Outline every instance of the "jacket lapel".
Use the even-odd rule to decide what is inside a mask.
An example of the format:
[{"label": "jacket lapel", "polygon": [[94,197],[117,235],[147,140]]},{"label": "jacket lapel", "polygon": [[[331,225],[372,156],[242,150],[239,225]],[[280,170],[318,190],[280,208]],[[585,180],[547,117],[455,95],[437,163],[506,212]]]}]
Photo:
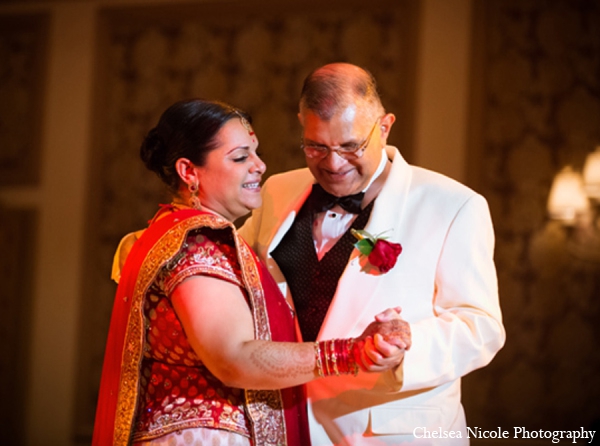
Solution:
[{"label": "jacket lapel", "polygon": [[[356,248],[352,253],[347,266],[339,281],[338,287],[320,331],[318,339],[327,339],[343,336],[355,336],[361,333],[364,327],[356,327],[361,320],[371,320],[375,314],[362,315],[378,292],[378,287],[387,276],[375,270],[369,272],[364,267],[364,260],[360,256]],[[402,242],[397,237],[397,223],[401,218],[412,176],[411,168],[402,157],[396,148],[388,146],[386,150],[389,158],[393,161],[391,171],[374,204],[370,219],[364,229],[373,235],[383,235],[393,242]]]},{"label": "jacket lapel", "polygon": [[291,198],[289,202],[289,208],[284,212],[280,214],[279,219],[273,228],[269,236],[267,246],[268,246],[267,253],[270,258],[270,252],[278,245],[293,223],[301,208],[310,194],[314,180],[314,178],[301,189],[301,193],[296,196]]},{"label": "jacket lapel", "polygon": [[283,191],[281,196],[286,198],[286,202],[287,208],[282,212],[278,213],[277,210],[282,203],[273,207],[273,214],[276,218],[273,219],[273,226],[269,227],[265,233],[266,237],[261,240],[265,240],[266,252],[260,252],[262,258],[266,259],[265,263],[270,274],[272,275],[291,308],[295,307],[288,286],[282,273],[277,264],[270,254],[272,250],[276,248],[292,225],[300,209],[310,194],[315,179],[311,175],[306,168],[307,174],[301,179],[301,183],[296,182],[293,184],[294,190],[287,194]]}]

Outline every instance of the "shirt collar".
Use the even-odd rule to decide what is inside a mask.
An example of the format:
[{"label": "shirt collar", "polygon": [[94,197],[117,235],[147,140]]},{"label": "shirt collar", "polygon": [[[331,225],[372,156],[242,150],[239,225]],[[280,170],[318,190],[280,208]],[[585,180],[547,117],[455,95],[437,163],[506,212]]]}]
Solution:
[{"label": "shirt collar", "polygon": [[383,171],[388,160],[387,155],[385,149],[386,148],[382,149],[382,154],[380,162],[378,166],[378,167],[365,188],[361,192],[366,192],[373,182],[380,176]]}]

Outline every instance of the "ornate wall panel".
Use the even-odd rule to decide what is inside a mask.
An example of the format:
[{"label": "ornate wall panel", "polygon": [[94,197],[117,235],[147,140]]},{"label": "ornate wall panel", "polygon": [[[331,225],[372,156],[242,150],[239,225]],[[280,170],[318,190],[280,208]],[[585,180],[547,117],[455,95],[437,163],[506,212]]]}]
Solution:
[{"label": "ornate wall panel", "polygon": [[28,375],[29,344],[31,327],[32,280],[34,268],[34,253],[37,215],[35,211],[10,208],[0,205],[0,276],[2,283],[0,290],[0,306],[2,313],[0,320],[0,339],[4,340],[0,345],[0,418],[2,422],[2,430],[0,436],[5,444],[18,446],[24,444],[24,423],[26,412],[27,379]]},{"label": "ornate wall panel", "polygon": [[45,49],[47,37],[48,18],[46,14],[37,14],[33,15],[0,15],[0,186],[33,185],[38,182],[40,169],[40,138],[45,64]]},{"label": "ornate wall panel", "polygon": [[299,148],[300,128],[296,118],[298,97],[303,79],[311,70],[327,62],[348,61],[367,67],[378,79],[384,103],[399,118],[389,142],[398,146],[410,160],[416,33],[416,7],[414,1],[385,1],[367,4],[357,1],[287,2],[226,2],[176,6],[112,9],[103,11],[99,26],[98,72],[95,126],[96,130],[89,215],[88,247],[90,252],[83,306],[76,428],[76,434],[83,444],[88,440],[94,413],[105,340],[115,286],[108,280],[113,253],[120,238],[129,231],[143,227],[156,210],[157,203],[165,200],[160,182],[146,171],[138,157],[139,144],[167,106],[179,99],[191,97],[219,98],[251,112],[269,174],[303,166],[303,154]]},{"label": "ornate wall panel", "polygon": [[498,269],[501,299],[508,336],[506,346],[489,367],[468,377],[464,385],[469,425],[489,428],[522,426],[532,429],[576,429],[596,425],[600,419],[600,356],[597,351],[600,340],[600,265],[590,259],[599,257],[599,245],[590,238],[579,240],[577,230],[569,236],[557,223],[547,221],[545,205],[553,176],[566,164],[580,169],[587,153],[600,143],[600,3],[592,0],[486,0],[477,2],[476,21],[479,27],[476,38],[480,45],[476,58],[473,125],[474,139],[471,170],[474,183],[489,199],[497,236],[496,262]]}]

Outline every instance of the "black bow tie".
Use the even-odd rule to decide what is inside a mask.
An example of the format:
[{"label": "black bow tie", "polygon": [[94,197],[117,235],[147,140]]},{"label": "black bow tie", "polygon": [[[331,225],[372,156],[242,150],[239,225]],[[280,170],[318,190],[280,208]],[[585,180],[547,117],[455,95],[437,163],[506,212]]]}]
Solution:
[{"label": "black bow tie", "polygon": [[323,212],[332,208],[336,205],[338,205],[348,212],[358,214],[360,214],[362,201],[364,196],[364,192],[360,192],[356,194],[341,197],[337,197],[327,192],[318,184],[314,184],[309,199],[311,200],[312,208],[315,213]]}]

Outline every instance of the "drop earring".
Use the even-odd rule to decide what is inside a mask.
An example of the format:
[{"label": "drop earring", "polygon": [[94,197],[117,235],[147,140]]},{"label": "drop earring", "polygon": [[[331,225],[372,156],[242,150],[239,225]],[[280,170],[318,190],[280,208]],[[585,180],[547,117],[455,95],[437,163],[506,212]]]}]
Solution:
[{"label": "drop earring", "polygon": [[198,197],[198,184],[194,182],[188,185],[188,189],[190,193],[189,204],[190,207],[194,209],[199,210],[201,209],[201,203],[199,198]]}]

